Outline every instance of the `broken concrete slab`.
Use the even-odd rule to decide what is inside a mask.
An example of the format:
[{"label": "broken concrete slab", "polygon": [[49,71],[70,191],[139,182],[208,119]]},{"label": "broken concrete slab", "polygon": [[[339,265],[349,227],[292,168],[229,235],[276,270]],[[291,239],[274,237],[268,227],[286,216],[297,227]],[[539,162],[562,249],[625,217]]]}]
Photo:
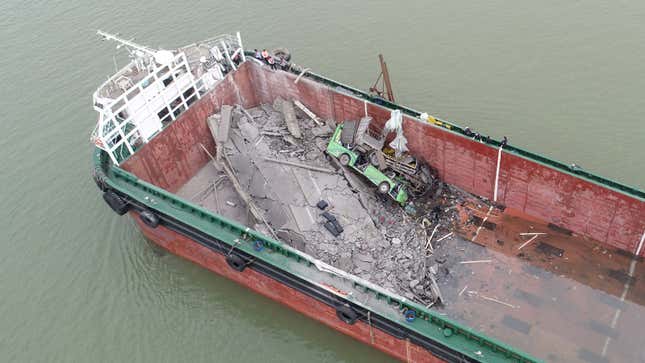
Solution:
[{"label": "broken concrete slab", "polygon": [[232,117],[232,112],[233,108],[229,105],[222,105],[220,115],[220,119],[217,135],[218,138],[216,140],[217,142],[221,142],[223,143],[227,141],[230,130],[231,123]]},{"label": "broken concrete slab", "polygon": [[254,143],[257,139],[258,138],[260,133],[258,128],[254,125],[249,122],[244,118],[242,118],[239,122],[239,128],[241,133],[243,137],[251,143]]},{"label": "broken concrete slab", "polygon": [[307,207],[297,206],[293,205],[289,205],[289,208],[299,230],[303,232],[312,231],[317,224],[315,215],[316,216],[315,212],[312,212],[311,208]]},{"label": "broken concrete slab", "polygon": [[284,120],[286,124],[287,128],[289,132],[294,138],[298,139],[302,139],[302,133],[298,124],[298,121],[296,117],[295,111],[293,107],[293,103],[290,101],[283,101],[281,107],[281,111],[284,117]]},{"label": "broken concrete slab", "polygon": [[334,132],[333,131],[329,126],[325,125],[322,126],[311,128],[311,132],[314,137],[325,137],[330,135]]}]

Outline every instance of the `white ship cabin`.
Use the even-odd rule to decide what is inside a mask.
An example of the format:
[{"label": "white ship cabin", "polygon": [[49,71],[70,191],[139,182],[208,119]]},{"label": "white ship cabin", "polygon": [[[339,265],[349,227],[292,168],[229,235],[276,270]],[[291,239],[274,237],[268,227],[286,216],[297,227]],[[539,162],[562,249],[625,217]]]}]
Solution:
[{"label": "white ship cabin", "polygon": [[98,122],[92,134],[91,141],[109,154],[113,162],[118,165],[128,157],[187,109],[193,103],[199,99],[230,71],[236,69],[237,65],[246,60],[239,31],[235,36],[223,35],[174,50],[152,49],[108,33],[97,31],[103,39],[117,42],[117,49],[126,48],[131,62],[121,69],[98,88],[93,95],[93,107],[99,114]]}]

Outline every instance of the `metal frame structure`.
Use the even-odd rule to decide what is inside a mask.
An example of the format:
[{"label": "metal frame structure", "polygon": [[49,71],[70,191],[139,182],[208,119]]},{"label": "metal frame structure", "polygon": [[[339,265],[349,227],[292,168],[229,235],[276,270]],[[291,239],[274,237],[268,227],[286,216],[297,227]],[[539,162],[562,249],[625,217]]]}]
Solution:
[{"label": "metal frame structure", "polygon": [[[91,141],[98,147],[107,152],[114,164],[118,165],[132,155],[166,126],[176,119],[220,80],[224,78],[226,71],[237,69],[233,59],[238,53],[244,62],[245,57],[239,32],[235,36],[225,35],[212,38],[202,42],[181,48],[173,52],[165,50],[155,50],[98,30],[97,32],[106,39],[116,41],[119,47],[126,47],[132,61],[101,85],[93,95],[94,108],[99,114],[98,122],[92,134]],[[199,55],[200,47],[209,51],[208,57],[202,56],[190,60],[186,53],[191,49]]]}]

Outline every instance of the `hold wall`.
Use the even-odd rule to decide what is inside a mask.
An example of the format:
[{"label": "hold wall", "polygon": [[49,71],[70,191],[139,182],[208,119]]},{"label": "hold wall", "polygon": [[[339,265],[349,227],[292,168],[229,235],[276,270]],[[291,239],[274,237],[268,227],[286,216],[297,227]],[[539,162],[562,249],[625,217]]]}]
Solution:
[{"label": "hold wall", "polygon": [[[198,145],[199,141],[214,153],[214,144],[204,119],[218,111],[221,105],[239,103],[248,108],[264,103],[272,103],[278,96],[287,99],[297,98],[321,118],[340,121],[361,119],[367,112],[382,126],[389,117],[390,110],[302,77],[296,85],[296,75],[270,69],[248,61],[238,71],[230,75],[205,97],[187,111],[175,122],[123,164],[124,168],[141,178],[174,193],[209,160]],[[645,202],[558,170],[507,152],[502,152],[497,200],[509,209],[556,225],[631,253],[635,252],[645,230]],[[436,169],[443,180],[467,191],[493,200],[498,149],[444,129],[406,116],[404,120],[404,129],[411,152],[423,159]],[[641,255],[645,255],[645,248],[641,248]]]}]

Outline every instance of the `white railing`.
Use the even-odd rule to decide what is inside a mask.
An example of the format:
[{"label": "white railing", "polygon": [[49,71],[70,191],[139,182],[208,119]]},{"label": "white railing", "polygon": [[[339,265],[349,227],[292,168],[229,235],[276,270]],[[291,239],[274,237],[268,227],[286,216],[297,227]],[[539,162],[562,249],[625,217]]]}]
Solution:
[{"label": "white railing", "polygon": [[[114,164],[118,165],[134,153],[166,126],[176,119],[220,80],[224,77],[218,62],[204,72],[200,68],[197,77],[192,73],[199,68],[191,67],[184,51],[188,47],[180,48],[170,63],[150,69],[144,77],[134,84],[131,79],[127,79],[123,92],[114,100],[100,96],[98,91],[94,94],[95,108],[99,113],[99,119],[90,139],[100,148],[106,151]],[[228,36],[213,38],[203,44],[220,42],[212,45],[224,51],[231,69],[235,69],[235,64],[231,61],[229,52],[242,52],[241,39],[238,32],[237,37]],[[127,67],[136,65],[132,61]],[[231,45],[233,49],[228,49],[227,44]]]}]

